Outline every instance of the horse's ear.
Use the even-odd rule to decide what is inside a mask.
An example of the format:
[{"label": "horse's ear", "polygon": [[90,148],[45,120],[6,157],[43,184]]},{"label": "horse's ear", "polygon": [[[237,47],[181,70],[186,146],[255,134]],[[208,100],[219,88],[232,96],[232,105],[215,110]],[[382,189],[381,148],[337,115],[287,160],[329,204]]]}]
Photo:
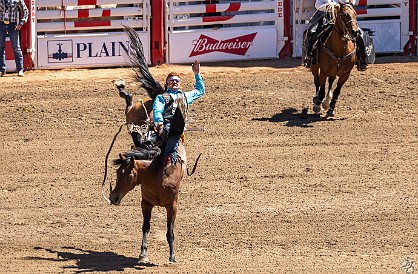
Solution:
[{"label": "horse's ear", "polygon": [[334,4],[334,9],[337,15],[339,13],[340,9],[340,7],[343,7],[341,6],[345,4],[339,0],[339,4],[335,5]]},{"label": "horse's ear", "polygon": [[126,157],[121,153],[119,153],[119,156],[120,160],[124,161]]}]

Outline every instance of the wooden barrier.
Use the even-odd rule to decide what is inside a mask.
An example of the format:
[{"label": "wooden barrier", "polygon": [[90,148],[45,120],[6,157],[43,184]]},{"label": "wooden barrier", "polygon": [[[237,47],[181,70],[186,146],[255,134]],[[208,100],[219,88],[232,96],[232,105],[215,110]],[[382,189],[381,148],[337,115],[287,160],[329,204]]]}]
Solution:
[{"label": "wooden barrier", "polygon": [[283,1],[266,0],[262,1],[212,1],[178,0],[169,0],[166,17],[166,40],[168,44],[167,61],[173,63],[192,62],[196,57],[203,61],[215,61],[270,58],[277,57],[286,43],[290,42],[288,37],[284,37]]},{"label": "wooden barrier", "polygon": [[48,68],[110,66],[128,65],[129,44],[128,39],[123,31],[124,25],[134,28],[139,34],[143,43],[148,62],[150,58],[150,0],[37,0],[35,14],[35,29],[37,44],[37,51],[36,68]]}]

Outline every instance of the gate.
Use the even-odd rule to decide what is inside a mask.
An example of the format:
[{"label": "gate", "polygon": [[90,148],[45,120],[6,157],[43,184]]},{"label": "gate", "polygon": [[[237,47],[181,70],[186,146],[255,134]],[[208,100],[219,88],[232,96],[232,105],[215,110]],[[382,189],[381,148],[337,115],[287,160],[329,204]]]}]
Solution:
[{"label": "gate", "polygon": [[290,56],[290,40],[285,30],[286,20],[291,11],[286,12],[285,0],[231,1],[166,0],[166,24],[165,39],[167,43],[166,59],[167,63],[190,63],[197,58],[201,61],[218,61],[269,58],[276,57],[288,50]]},{"label": "gate", "polygon": [[150,39],[149,35],[150,29],[150,4],[148,0],[30,0],[35,3],[33,11],[33,17],[35,22],[34,35],[36,42],[36,52],[35,67],[49,69],[71,67],[122,66],[128,64],[129,40],[123,30],[123,25],[130,26],[137,31],[143,43],[145,55],[148,62],[150,58]]},{"label": "gate", "polygon": [[[415,53],[415,38],[416,30],[410,23],[410,2],[414,2],[414,0],[357,0],[358,5],[355,6],[359,26],[373,35],[374,44],[376,53]],[[314,0],[293,0],[293,35],[294,39],[293,50],[293,57],[301,57],[302,53],[302,42],[303,32],[308,28],[309,19],[315,13]]]}]

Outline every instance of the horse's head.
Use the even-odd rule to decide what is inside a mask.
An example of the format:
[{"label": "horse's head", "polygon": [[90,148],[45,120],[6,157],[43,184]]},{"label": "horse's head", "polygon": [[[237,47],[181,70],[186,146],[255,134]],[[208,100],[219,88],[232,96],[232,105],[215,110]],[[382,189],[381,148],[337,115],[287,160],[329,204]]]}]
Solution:
[{"label": "horse's head", "polygon": [[120,153],[120,158],[113,161],[114,165],[120,165],[116,172],[117,175],[115,188],[110,190],[111,191],[109,199],[111,204],[115,205],[119,205],[123,197],[137,185],[139,184],[138,175],[141,168],[139,161],[135,161],[134,157],[126,157]]},{"label": "horse's head", "polygon": [[338,28],[338,32],[341,32],[343,37],[349,40],[355,41],[356,38],[359,31],[359,28],[357,22],[356,13],[353,5],[348,3],[344,3],[340,0],[339,1],[339,5],[336,6],[336,27]]}]

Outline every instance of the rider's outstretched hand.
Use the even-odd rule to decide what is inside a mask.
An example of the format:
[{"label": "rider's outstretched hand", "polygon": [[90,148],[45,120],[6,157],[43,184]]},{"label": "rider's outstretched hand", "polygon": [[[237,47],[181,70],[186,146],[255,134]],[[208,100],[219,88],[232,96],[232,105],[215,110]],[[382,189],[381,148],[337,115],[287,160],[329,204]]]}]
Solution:
[{"label": "rider's outstretched hand", "polygon": [[196,59],[192,65],[192,70],[196,76],[196,74],[199,74],[200,70],[200,64],[198,60]]}]

